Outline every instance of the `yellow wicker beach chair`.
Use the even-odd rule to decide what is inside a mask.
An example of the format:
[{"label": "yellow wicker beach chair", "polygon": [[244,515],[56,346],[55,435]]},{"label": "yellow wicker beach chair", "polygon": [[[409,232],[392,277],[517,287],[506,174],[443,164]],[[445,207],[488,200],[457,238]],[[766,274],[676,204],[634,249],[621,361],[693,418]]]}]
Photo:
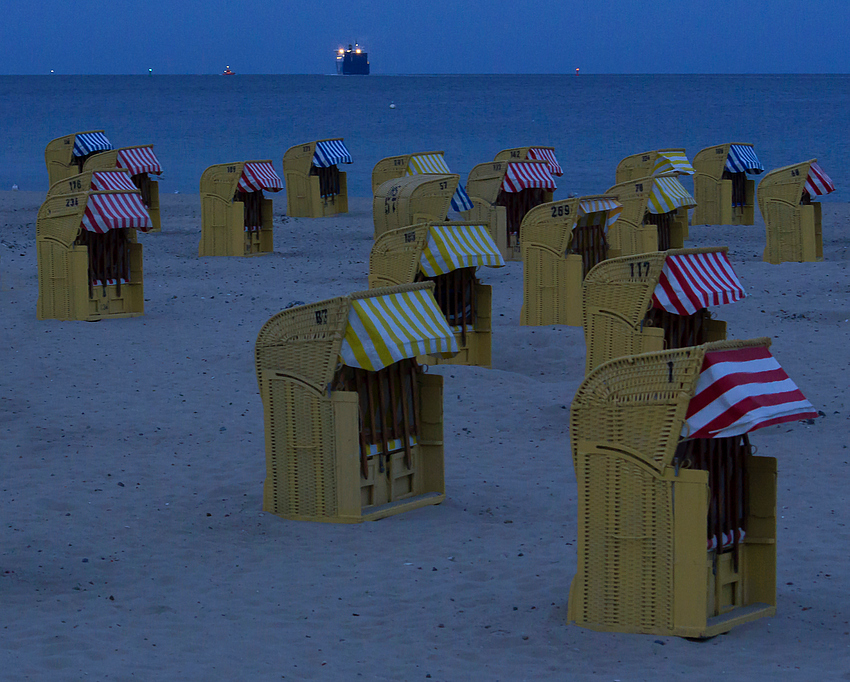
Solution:
[{"label": "yellow wicker beach chair", "polygon": [[491,286],[480,283],[475,275],[477,266],[502,267],[504,262],[485,225],[452,222],[443,224],[428,223],[410,226],[386,232],[375,241],[370,255],[369,288],[398,285],[422,281],[433,281],[435,286],[434,296],[453,333],[460,353],[450,358],[442,358],[438,356],[420,356],[417,361],[428,364],[457,364],[487,367],[491,366]]},{"label": "yellow wicker beach chair", "polygon": [[815,158],[805,162],[781,168],[768,172],[759,184],[757,194],[758,204],[766,226],[766,243],[763,260],[769,263],[823,261],[822,211],[820,202],[812,201],[813,197],[830,193],[835,189],[834,184],[817,163]]},{"label": "yellow wicker beach chair", "polygon": [[687,157],[685,149],[664,149],[640,153],[626,157],[616,167],[615,182],[618,184],[650,176],[662,174],[687,175],[694,174],[694,169]]},{"label": "yellow wicker beach chair", "polygon": [[[377,194],[378,188],[387,181],[411,175],[442,174],[440,175],[452,174],[444,158],[444,151],[432,151],[385,158],[378,162],[372,171],[372,190],[373,196]],[[451,200],[451,208],[458,212],[470,210],[473,206],[462,185],[458,184],[454,195]]]},{"label": "yellow wicker beach chair", "polygon": [[78,174],[82,170],[85,160],[92,154],[113,149],[112,145],[106,137],[103,130],[93,130],[67,135],[50,141],[45,150],[45,159],[48,173],[49,185],[53,185],[61,180]]},{"label": "yellow wicker beach chair", "polygon": [[348,213],[348,197],[346,173],[339,170],[338,165],[344,163],[349,164],[353,162],[350,152],[345,146],[342,138],[315,141],[291,147],[283,156],[283,169],[287,195],[287,214],[291,217],[305,217],[316,218]]},{"label": "yellow wicker beach chair", "polygon": [[465,221],[489,224],[491,233],[505,260],[521,260],[520,233],[522,220],[528,211],[538,205],[552,201],[556,185],[547,161],[495,161],[477,165],[470,171],[466,189],[474,206],[471,210],[461,213]]},{"label": "yellow wicker beach chair", "polygon": [[377,188],[373,196],[373,209],[374,235],[376,239],[386,232],[422,222],[441,222],[445,221],[457,190],[460,177],[456,174],[415,174],[388,180]]},{"label": "yellow wicker beach chair", "polygon": [[502,150],[495,156],[494,161],[521,161],[532,160],[545,161],[549,166],[551,174],[559,177],[563,175],[563,171],[556,157],[554,147],[538,146],[521,147]]},{"label": "yellow wicker beach chair", "polygon": [[763,172],[764,168],[754,151],[752,143],[727,143],[703,149],[694,157],[694,193],[697,204],[692,220],[692,224],[729,225],[754,225],[755,182],[746,176]]},{"label": "yellow wicker beach chair", "polygon": [[622,210],[622,205],[611,196],[599,195],[563,200],[539,205],[529,211],[522,220],[523,298],[520,324],[533,326],[562,324],[574,326],[582,326],[582,295],[581,284],[587,272],[608,256],[607,234]]},{"label": "yellow wicker beach chair", "polygon": [[199,256],[254,256],[273,252],[273,201],[264,197],[263,190],[274,192],[282,190],[282,181],[275,171],[270,160],[260,160],[213,165],[206,169],[202,175],[200,185],[202,208],[202,232],[199,247]]},{"label": "yellow wicker beach chair", "polygon": [[[87,173],[59,182],[54,186],[38,212],[36,227],[38,286],[37,319],[84,320],[93,321],[103,319],[138,316],[144,313],[142,245],[137,243],[136,230],[147,231],[152,225],[138,188],[132,184],[126,171]],[[81,191],[59,192],[63,183],[79,183]],[[121,187],[116,189],[93,190],[92,182],[99,187]]]},{"label": "yellow wicker beach chair", "polygon": [[342,522],[374,520],[445,500],[444,472],[442,376],[425,374],[413,358],[425,354],[456,354],[455,339],[433,297],[433,282],[369,290],[286,310],[269,319],[258,334],[255,351],[257,377],[264,407],[267,463],[263,509],[289,519]]},{"label": "yellow wicker beach chair", "polygon": [[709,247],[648,253],[605,260],[590,270],[583,282],[583,321],[586,346],[586,373],[615,358],[644,352],[692,346],[726,339],[726,323],[713,318],[707,307],[734,302],[744,297],[745,292],[727,257],[728,247]]},{"label": "yellow wicker beach chair", "polygon": [[615,257],[683,247],[688,235],[688,209],[695,206],[696,202],[674,174],[643,177],[616,185],[607,190],[606,194],[615,196],[623,204],[623,210],[618,220],[609,233],[610,256]]},{"label": "yellow wicker beach chair", "polygon": [[[768,338],[747,341],[727,341],[674,350],[626,356],[601,365],[585,378],[572,402],[570,424],[571,445],[578,490],[577,570],[569,592],[568,621],[595,630],[705,638],[723,633],[743,623],[776,614],[776,459],[754,456],[746,433],[764,426],[818,415],[770,354]],[[760,414],[745,400],[767,396]],[[781,373],[788,382],[776,396],[776,375]],[[736,389],[727,395],[715,388],[724,382]]]},{"label": "yellow wicker beach chair", "polygon": [[127,170],[134,185],[140,190],[143,202],[148,210],[153,226],[148,233],[161,232],[160,204],[158,182],[150,175],[159,175],[163,172],[162,167],[153,150],[153,145],[140,145],[95,153],[85,159],[82,165],[82,171],[110,170],[118,168]]}]

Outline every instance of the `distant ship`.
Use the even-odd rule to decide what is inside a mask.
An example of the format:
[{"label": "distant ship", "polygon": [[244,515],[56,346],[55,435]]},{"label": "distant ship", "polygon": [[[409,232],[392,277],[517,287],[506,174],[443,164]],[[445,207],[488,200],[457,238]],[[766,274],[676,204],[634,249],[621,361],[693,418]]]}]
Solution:
[{"label": "distant ship", "polygon": [[368,55],[356,42],[353,47],[350,43],[347,49],[339,48],[336,54],[336,60],[337,74],[346,75],[369,75],[370,71],[370,65],[368,59]]},{"label": "distant ship", "polygon": [[223,75],[235,75],[235,72],[231,70],[229,66],[228,65],[223,73]]}]

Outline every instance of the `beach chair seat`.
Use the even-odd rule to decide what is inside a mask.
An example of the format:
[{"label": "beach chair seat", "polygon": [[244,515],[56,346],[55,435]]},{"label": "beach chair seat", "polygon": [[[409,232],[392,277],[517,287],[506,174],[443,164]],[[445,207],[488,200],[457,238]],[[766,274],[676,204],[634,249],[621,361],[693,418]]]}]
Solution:
[{"label": "beach chair seat", "polygon": [[342,138],[333,138],[296,145],[287,150],[283,158],[283,169],[287,195],[287,215],[291,217],[308,217],[315,218],[348,213],[348,194],[346,173],[339,170],[339,165],[353,163],[353,159]]}]

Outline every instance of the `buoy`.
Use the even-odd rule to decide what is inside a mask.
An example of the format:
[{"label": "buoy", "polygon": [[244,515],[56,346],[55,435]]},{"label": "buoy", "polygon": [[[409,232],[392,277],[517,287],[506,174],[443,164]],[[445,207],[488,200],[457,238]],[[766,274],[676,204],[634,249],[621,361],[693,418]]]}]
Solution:
[{"label": "buoy", "polygon": [[396,107],[397,106],[393,103],[392,103],[388,106],[392,109],[395,109]]},{"label": "buoy", "polygon": [[17,191],[19,189],[17,184],[13,184],[11,189],[14,191]]}]

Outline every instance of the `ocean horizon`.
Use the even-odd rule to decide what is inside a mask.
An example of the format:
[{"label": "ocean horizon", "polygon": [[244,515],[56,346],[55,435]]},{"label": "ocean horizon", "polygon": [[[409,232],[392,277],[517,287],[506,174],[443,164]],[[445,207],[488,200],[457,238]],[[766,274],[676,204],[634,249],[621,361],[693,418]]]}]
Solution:
[{"label": "ocean horizon", "polygon": [[503,148],[531,145],[552,145],[565,172],[556,195],[601,193],[614,184],[614,167],[624,156],[652,149],[684,147],[690,159],[702,148],[725,142],[750,142],[767,170],[815,158],[840,189],[824,200],[841,200],[841,180],[850,170],[850,151],[839,143],[850,120],[850,74],[611,74],[570,73],[554,75],[374,74],[364,78],[320,75],[238,75],[232,78],[172,74],[0,76],[0,112],[7,131],[0,149],[0,189],[48,190],[43,150],[50,140],[78,131],[102,129],[115,147],[152,143],[165,171],[160,178],[160,192],[197,193],[201,172],[211,164],[269,158],[282,175],[281,159],[287,148],[317,139],[343,137],[355,163],[345,166],[350,197],[371,197],[371,170],[380,158],[411,152],[442,150],[449,166],[464,182],[473,165],[491,160]]}]

